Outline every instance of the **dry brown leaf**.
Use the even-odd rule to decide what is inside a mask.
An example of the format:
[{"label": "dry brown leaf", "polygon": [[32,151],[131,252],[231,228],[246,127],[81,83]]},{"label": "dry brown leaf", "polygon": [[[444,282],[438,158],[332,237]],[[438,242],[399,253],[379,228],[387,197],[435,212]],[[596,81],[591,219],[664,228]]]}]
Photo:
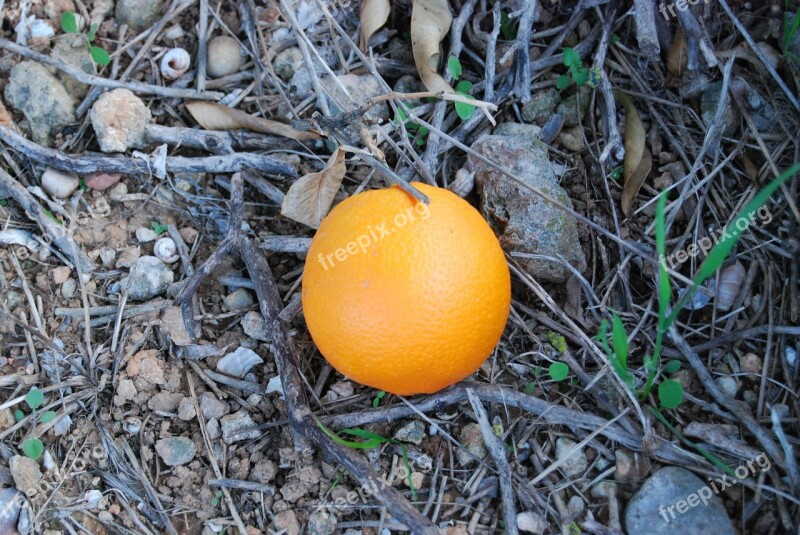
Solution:
[{"label": "dry brown leaf", "polygon": [[453,93],[453,89],[437,71],[441,54],[439,45],[449,31],[452,19],[447,0],[414,0],[412,11],[410,33],[415,64],[422,82],[429,91]]},{"label": "dry brown leaf", "polygon": [[204,128],[208,130],[226,130],[245,129],[262,133],[281,136],[299,141],[315,139],[319,139],[318,135],[313,132],[298,130],[286,124],[271,120],[253,116],[239,110],[215,103],[203,101],[186,102],[186,107],[194,119]]},{"label": "dry brown leaf", "polygon": [[316,229],[330,209],[336,194],[342,182],[346,169],[344,158],[346,152],[339,146],[322,171],[305,175],[296,181],[288,190],[281,207],[281,215]]},{"label": "dry brown leaf", "polygon": [[667,56],[667,69],[668,73],[666,86],[670,87],[675,87],[680,85],[687,65],[688,43],[682,29],[678,24],[678,29],[675,35]]},{"label": "dry brown leaf", "polygon": [[624,107],[626,112],[625,127],[625,143],[624,176],[625,180],[621,203],[623,214],[628,217],[632,212],[633,204],[640,189],[652,168],[652,156],[646,145],[646,132],[638,112],[629,97],[620,91],[615,91],[615,95]]},{"label": "dry brown leaf", "polygon": [[361,36],[360,41],[360,47],[362,51],[366,53],[369,40],[373,34],[385,24],[389,17],[391,6],[389,0],[363,0],[360,9]]}]

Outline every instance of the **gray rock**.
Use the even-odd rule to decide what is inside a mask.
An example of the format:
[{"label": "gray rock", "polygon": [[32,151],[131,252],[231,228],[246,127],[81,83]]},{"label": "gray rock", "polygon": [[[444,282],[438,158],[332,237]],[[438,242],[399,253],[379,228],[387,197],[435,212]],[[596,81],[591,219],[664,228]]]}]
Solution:
[{"label": "gray rock", "polygon": [[61,294],[64,299],[72,299],[76,293],[77,287],[77,282],[74,278],[69,278],[63,283],[61,287]]},{"label": "gray rock", "polygon": [[167,466],[176,466],[185,464],[189,462],[195,457],[196,449],[194,442],[190,439],[185,437],[169,437],[157,441],[155,447],[156,451]]},{"label": "gray rock", "polygon": [[721,500],[712,492],[705,482],[686,469],[675,467],[667,467],[659,470],[648,479],[631,499],[626,509],[624,520],[627,533],[646,533],[654,535],[672,535],[676,533],[712,533],[716,535],[733,535],[737,532],[727,514]]},{"label": "gray rock", "polygon": [[261,341],[267,342],[271,340],[270,334],[265,320],[259,312],[251,311],[244,316],[241,323],[245,334],[251,338]]},{"label": "gray rock", "polygon": [[479,425],[475,423],[469,423],[461,429],[460,440],[463,447],[456,450],[456,458],[460,465],[467,466],[476,462],[475,458],[480,459],[486,456],[487,452]]},{"label": "gray rock", "polygon": [[252,350],[244,347],[240,347],[233,352],[226,355],[217,362],[217,371],[233,377],[242,378],[255,366],[263,363],[263,359]]},{"label": "gray rock", "polygon": [[[330,108],[332,114],[352,111],[363,104],[366,99],[380,95],[383,91],[378,81],[371,75],[342,74],[337,78],[347,90],[350,96],[345,95],[338,83],[329,77],[322,79],[322,85],[331,96]],[[370,115],[375,118],[389,119],[388,107],[382,102],[369,109]]]},{"label": "gray rock", "polygon": [[550,88],[540,91],[534,94],[531,100],[522,107],[522,116],[525,121],[531,123],[545,122],[553,113],[561,101],[560,93],[555,89]]},{"label": "gray rock", "polygon": [[499,136],[514,137],[521,137],[523,138],[532,144],[536,144],[540,138],[540,135],[542,130],[539,126],[522,123],[506,122],[498,125],[492,134]]},{"label": "gray rock", "polygon": [[291,80],[295,72],[302,68],[304,63],[302,53],[298,47],[291,47],[282,51],[276,55],[273,61],[273,68],[277,76],[286,81]]},{"label": "gray rock", "polygon": [[148,300],[163,293],[174,280],[174,275],[172,271],[167,268],[163,262],[154,256],[143,256],[138,258],[131,268],[125,286],[129,298],[133,300]]},{"label": "gray rock", "polygon": [[26,492],[27,490],[35,488],[36,484],[41,480],[42,476],[38,463],[34,460],[24,456],[16,455],[9,460],[9,468],[16,487],[19,491]]},{"label": "gray rock", "polygon": [[591,99],[591,90],[588,86],[580,87],[577,93],[568,97],[559,104],[556,111],[564,116],[564,124],[567,128],[579,125],[582,121],[587,110]]},{"label": "gray rock", "polygon": [[140,99],[130,91],[126,89],[115,89],[102,95],[93,105],[89,115],[102,152],[123,152],[130,148],[143,148],[147,143],[145,129],[151,118],[151,112]]},{"label": "gray rock", "polygon": [[400,428],[394,435],[394,439],[404,442],[409,442],[420,445],[425,435],[425,427],[423,423],[417,420],[415,420]]},{"label": "gray rock", "polygon": [[308,518],[308,531],[309,535],[331,535],[336,530],[337,520],[335,516],[323,510],[312,513]]},{"label": "gray rock", "polygon": [[118,24],[125,24],[135,31],[141,31],[156,23],[160,17],[160,13],[164,4],[164,0],[117,0],[116,5],[116,16]]},{"label": "gray rock", "polygon": [[[481,199],[481,208],[484,216],[500,235],[500,242],[505,250],[554,257],[562,257],[579,271],[586,270],[586,262],[580,243],[575,220],[528,189],[524,188],[471,155],[467,158],[475,175],[475,180]],[[545,146],[538,142],[523,138],[492,135],[479,138],[471,147],[478,153],[496,162],[502,162],[507,170],[526,183],[569,207],[573,206],[567,194],[558,184]],[[570,272],[561,263],[542,259],[525,259],[524,264],[530,273],[537,279],[563,283],[568,277]]]},{"label": "gray rock", "polygon": [[159,237],[154,230],[146,227],[140,227],[136,229],[135,233],[137,240],[141,243],[146,243],[155,241]]},{"label": "gray rock", "polygon": [[519,531],[527,533],[533,533],[539,535],[541,535],[547,527],[547,524],[540,514],[533,512],[521,512],[517,514],[516,520]]},{"label": "gray rock", "polygon": [[79,187],[79,178],[75,175],[64,173],[52,168],[47,167],[40,178],[41,188],[50,195],[61,200],[68,197]]},{"label": "gray rock", "polygon": [[735,378],[726,376],[715,378],[716,385],[729,397],[734,398],[738,392],[739,386]]},{"label": "gray rock", "polygon": [[[712,124],[722,96],[722,82],[717,82],[709,86],[704,92],[701,98],[701,105],[702,117],[704,124],[708,127]],[[735,133],[738,128],[740,120],[740,113],[732,96],[729,95],[722,120],[723,132],[723,136],[729,137]]]},{"label": "gray rock", "polygon": [[209,438],[209,439],[213,440],[220,437],[220,426],[218,420],[213,419],[206,422],[206,428]]},{"label": "gray rock", "polygon": [[193,401],[190,397],[185,397],[179,402],[178,409],[178,418],[184,421],[189,421],[195,418],[196,414]]},{"label": "gray rock", "polygon": [[218,420],[229,413],[230,409],[228,404],[222,401],[218,400],[214,394],[206,392],[199,395],[199,404],[201,413],[206,420],[216,419]]},{"label": "gray rock", "polygon": [[566,459],[567,454],[578,444],[576,442],[567,438],[562,437],[556,440],[556,458],[559,460],[566,458],[560,467],[563,473],[569,477],[577,477],[583,474],[587,467],[588,463],[585,452],[582,448],[572,454]]},{"label": "gray rock", "polygon": [[0,533],[14,533],[16,528],[17,522],[25,499],[23,494],[13,488],[2,488],[0,491]]},{"label": "gray rock", "polygon": [[63,85],[45,66],[33,61],[23,61],[12,69],[8,84],[5,89],[5,98],[11,106],[23,113],[28,122],[32,137],[35,142],[46,145],[50,143],[51,136],[68,124],[75,121],[73,100]]},{"label": "gray rock", "polygon": [[225,297],[223,301],[223,304],[226,309],[232,311],[246,308],[252,306],[255,301],[251,292],[243,288],[239,288]]},{"label": "gray rock", "polygon": [[248,413],[242,410],[236,413],[225,416],[220,421],[223,440],[225,443],[230,444],[240,441],[255,439],[261,437],[261,432],[255,428],[256,425]]},{"label": "gray rock", "polygon": [[[67,34],[57,39],[50,54],[51,57],[61,60],[79,69],[88,74],[92,75],[96,74],[95,65],[82,39],[74,35]],[[55,74],[61,81],[69,94],[73,96],[76,100],[84,97],[88,91],[89,86],[78,81],[72,77],[60,71]]]}]

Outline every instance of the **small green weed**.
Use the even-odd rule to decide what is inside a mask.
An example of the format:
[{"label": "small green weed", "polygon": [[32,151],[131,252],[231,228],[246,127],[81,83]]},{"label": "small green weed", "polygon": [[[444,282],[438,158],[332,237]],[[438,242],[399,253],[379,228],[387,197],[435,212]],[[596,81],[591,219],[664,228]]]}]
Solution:
[{"label": "small green weed", "polygon": [[[19,447],[27,457],[36,460],[42,455],[44,448],[42,441],[37,438],[29,438],[21,443]],[[36,411],[45,401],[43,393],[39,389],[34,387],[28,393],[25,397],[25,402],[32,412],[34,416],[33,424],[35,427],[37,420],[37,416]],[[38,422],[45,424],[50,422],[58,415],[53,411],[46,411],[38,416]],[[14,414],[15,421],[20,422],[25,418],[25,414],[21,409],[17,409]]]},{"label": "small green weed", "polygon": [[[94,43],[99,25],[95,23],[91,25],[87,34],[83,36],[84,41],[94,62],[98,65],[104,66],[109,64],[111,60],[109,54],[102,48],[93,44]],[[67,33],[80,35],[77,19],[74,13],[70,11],[65,11],[62,15],[61,23],[63,31]]]},{"label": "small green weed", "polygon": [[[447,69],[455,81],[460,79],[463,72],[461,62],[454,56],[449,56],[447,64]],[[458,115],[463,121],[468,120],[475,113],[476,107],[462,102],[454,102],[455,108]],[[456,94],[460,95],[471,100],[475,100],[471,95],[473,84],[467,80],[459,80],[455,87]]]},{"label": "small green weed", "polygon": [[410,111],[410,107],[404,103],[400,103],[397,108],[397,112],[393,120],[397,124],[402,123],[408,132],[414,136],[412,142],[419,147],[424,147],[429,132],[428,128],[420,125],[412,121],[408,118],[407,112]]},{"label": "small green weed", "polygon": [[590,87],[596,87],[600,78],[600,71],[596,68],[590,68],[584,66],[579,53],[571,47],[565,47],[563,54],[563,64],[568,68],[568,73],[560,75],[556,82],[556,88],[561,91],[569,87],[574,82],[578,87],[582,87],[586,85]]}]

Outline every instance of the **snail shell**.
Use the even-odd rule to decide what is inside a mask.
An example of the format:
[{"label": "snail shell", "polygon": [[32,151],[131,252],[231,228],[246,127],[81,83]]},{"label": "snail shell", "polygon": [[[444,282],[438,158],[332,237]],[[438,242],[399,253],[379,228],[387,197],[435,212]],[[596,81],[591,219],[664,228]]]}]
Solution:
[{"label": "snail shell", "polygon": [[158,239],[154,245],[154,255],[165,263],[170,264],[176,262],[180,258],[177,251],[177,247],[174,241],[168,237]]},{"label": "snail shell", "polygon": [[717,295],[716,306],[718,310],[725,311],[730,310],[735,300],[744,281],[746,272],[744,266],[738,262],[724,269],[721,275]]},{"label": "snail shell", "polygon": [[185,49],[179,48],[171,48],[162,56],[160,66],[161,74],[165,79],[174,80],[180,77],[187,72],[191,64],[191,59],[189,54]]}]

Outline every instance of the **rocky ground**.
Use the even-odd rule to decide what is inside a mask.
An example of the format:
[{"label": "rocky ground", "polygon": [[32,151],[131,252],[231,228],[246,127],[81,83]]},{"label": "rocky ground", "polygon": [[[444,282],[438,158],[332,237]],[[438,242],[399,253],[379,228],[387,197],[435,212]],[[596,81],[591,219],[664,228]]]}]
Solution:
[{"label": "rocky ground", "polygon": [[[678,533],[797,532],[800,507],[797,338],[800,333],[798,180],[791,174],[757,207],[737,242],[683,309],[677,303],[753,197],[798,161],[800,21],[798,2],[713,0],[659,5],[649,1],[417,0],[312,1],[16,0],[3,3],[0,67],[0,517],[0,533],[346,533]],[[360,191],[414,180],[446,186],[475,205],[499,235],[512,271],[513,305],[507,328],[496,351],[471,379],[436,395],[405,399],[357,385],[333,370],[317,352],[303,321],[299,292],[312,229],[332,204]],[[669,279],[676,321],[668,331],[659,317],[659,282]],[[381,436],[370,448],[353,448],[332,433],[350,427]],[[658,264],[657,196],[666,189],[665,260]],[[645,392],[651,354],[660,351],[655,388]],[[623,336],[602,335],[615,313]],[[343,168],[329,157],[345,152]]]}]

